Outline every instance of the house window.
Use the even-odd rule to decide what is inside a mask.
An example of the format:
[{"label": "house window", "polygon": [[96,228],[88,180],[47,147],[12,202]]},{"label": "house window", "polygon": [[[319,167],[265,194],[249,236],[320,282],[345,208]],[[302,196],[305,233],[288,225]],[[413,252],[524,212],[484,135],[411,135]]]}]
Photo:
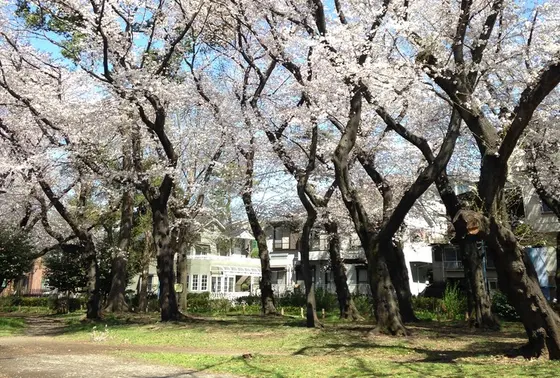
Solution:
[{"label": "house window", "polygon": [[152,283],[153,279],[153,275],[148,275],[147,280],[147,289],[148,293],[151,293],[153,288],[153,284]]},{"label": "house window", "polygon": [[211,290],[212,292],[216,292],[217,282],[217,278],[219,277],[212,277]]},{"label": "house window", "polygon": [[497,281],[491,280],[489,280],[489,284],[490,290],[498,290],[498,288]]},{"label": "house window", "polygon": [[222,277],[215,277],[217,278],[216,289],[217,292],[221,292],[222,291],[221,286],[222,281]]},{"label": "house window", "polygon": [[314,230],[311,234],[310,237],[310,249],[313,250],[320,250],[321,248],[321,237],[320,233]]},{"label": "house window", "polygon": [[201,275],[201,291],[207,291],[207,275]]},{"label": "house window", "polygon": [[189,287],[189,283],[190,279],[189,281],[190,276],[188,274],[186,277],[186,289],[190,288]]},{"label": "house window", "polygon": [[228,280],[229,281],[228,290],[229,292],[233,292],[235,287],[234,277],[229,277]]},{"label": "house window", "polygon": [[440,246],[436,246],[434,247],[433,248],[433,260],[436,262],[442,262],[443,257],[442,256],[442,249]]},{"label": "house window", "polygon": [[552,209],[547,205],[545,201],[541,200],[541,212],[542,214],[546,214],[553,213]]},{"label": "house window", "polygon": [[284,227],[275,227],[274,230],[274,249],[277,250],[285,250],[290,249],[290,234],[289,230]]},{"label": "house window", "polygon": [[193,275],[192,286],[192,290],[194,291],[198,291],[198,280],[199,276],[197,275]]},{"label": "house window", "polygon": [[[300,265],[296,267],[296,281],[304,281],[303,271],[303,267]],[[311,266],[311,273],[312,283],[316,282],[315,281],[315,273],[316,271],[315,266]]]},{"label": "house window", "polygon": [[210,247],[211,246],[207,245],[200,244],[195,246],[195,254],[198,255],[206,255],[210,254]]},{"label": "house window", "polygon": [[365,267],[356,267],[357,275],[357,280],[358,284],[367,284],[368,282],[367,268]]}]

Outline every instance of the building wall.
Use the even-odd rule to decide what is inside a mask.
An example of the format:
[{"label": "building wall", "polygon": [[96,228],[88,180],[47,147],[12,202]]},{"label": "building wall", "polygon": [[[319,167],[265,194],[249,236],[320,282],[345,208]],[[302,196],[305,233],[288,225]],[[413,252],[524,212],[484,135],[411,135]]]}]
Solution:
[{"label": "building wall", "polygon": [[528,180],[522,180],[521,185],[522,189],[526,223],[530,225],[535,232],[550,233],[555,233],[560,232],[560,222],[554,213],[546,213],[542,211],[542,203],[536,191]]}]

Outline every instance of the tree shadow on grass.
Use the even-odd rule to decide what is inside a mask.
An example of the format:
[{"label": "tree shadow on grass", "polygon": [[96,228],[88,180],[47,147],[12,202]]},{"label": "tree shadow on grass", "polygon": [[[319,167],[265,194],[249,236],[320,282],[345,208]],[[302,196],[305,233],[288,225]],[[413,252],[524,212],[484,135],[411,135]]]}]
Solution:
[{"label": "tree shadow on grass", "polygon": [[316,346],[305,346],[294,352],[293,355],[310,356],[345,355],[345,351],[356,350],[364,352],[377,349],[388,356],[408,355],[412,353],[418,354],[419,358],[411,357],[409,362],[422,363],[420,362],[443,363],[456,363],[458,359],[487,357],[499,355],[503,356],[506,352],[514,350],[520,344],[512,342],[494,341],[487,342],[473,342],[468,344],[463,348],[458,350],[447,348],[443,348],[435,350],[417,346],[405,345],[384,345],[373,342],[357,342],[345,344],[339,343],[333,343]]}]

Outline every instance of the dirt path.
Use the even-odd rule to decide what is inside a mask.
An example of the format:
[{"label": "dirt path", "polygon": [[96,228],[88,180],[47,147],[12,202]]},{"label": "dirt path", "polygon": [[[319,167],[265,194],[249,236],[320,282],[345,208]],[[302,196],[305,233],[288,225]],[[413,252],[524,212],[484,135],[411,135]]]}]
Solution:
[{"label": "dirt path", "polygon": [[26,317],[27,327],[23,336],[0,337],[0,378],[61,378],[65,377],[80,378],[121,378],[129,377],[146,378],[205,378],[226,377],[222,374],[218,375],[197,371],[190,371],[185,369],[142,362],[129,358],[114,356],[120,351],[154,352],[154,348],[130,345],[123,346],[107,345],[102,343],[82,342],[63,340],[53,337],[64,332],[64,322],[60,319],[45,317]]}]

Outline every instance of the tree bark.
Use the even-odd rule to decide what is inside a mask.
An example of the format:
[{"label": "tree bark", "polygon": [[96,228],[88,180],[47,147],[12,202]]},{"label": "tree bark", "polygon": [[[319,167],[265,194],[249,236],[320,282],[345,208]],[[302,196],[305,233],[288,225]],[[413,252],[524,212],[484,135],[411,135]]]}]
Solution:
[{"label": "tree bark", "polygon": [[123,194],[121,208],[121,216],[118,245],[116,249],[114,249],[113,253],[111,273],[112,281],[105,311],[112,312],[124,312],[128,307],[125,298],[125,293],[127,282],[127,269],[129,248],[133,225],[133,190],[126,190]]},{"label": "tree bark", "polygon": [[148,284],[149,268],[152,257],[153,240],[152,240],[150,231],[144,231],[145,238],[144,247],[141,259],[141,268],[140,289],[138,294],[139,312],[147,312],[148,302],[147,298],[148,290]]},{"label": "tree bark", "polygon": [[270,265],[270,257],[266,241],[266,235],[259,222],[253,207],[251,196],[244,193],[243,196],[243,200],[253,235],[256,240],[259,253],[259,257],[261,265],[261,279],[259,285],[261,293],[261,310],[264,315],[275,315],[276,311],[275,302],[273,294],[272,281],[272,271]]},{"label": "tree bark", "polygon": [[[375,303],[374,311],[377,321],[377,330],[396,335],[409,334],[401,319],[395,290],[391,281],[385,257],[380,254],[380,240],[373,235],[375,229],[369,219],[365,208],[351,184],[349,173],[348,157],[355,144],[358,130],[361,120],[362,98],[362,89],[358,87],[353,94],[350,104],[349,120],[333,156],[336,176],[343,201],[352,219],[354,226],[359,237],[368,262],[368,278]],[[390,248],[391,237],[385,239],[385,248]]]},{"label": "tree bark", "polygon": [[404,336],[409,334],[401,317],[398,297],[390,275],[389,268],[387,262],[387,254],[392,248],[390,240],[383,240],[375,239],[370,246],[365,247],[371,250],[370,255],[374,256],[373,260],[368,261],[368,276],[372,292],[374,304],[374,314],[377,322],[376,331],[382,333],[394,335]]},{"label": "tree bark", "polygon": [[306,298],[306,327],[311,328],[320,326],[316,311],[316,306],[315,293],[309,256],[310,246],[310,236],[312,228],[315,223],[317,217],[317,213],[312,206],[307,206],[309,202],[306,197],[305,190],[306,182],[301,180],[298,184],[298,195],[307,211],[307,216],[303,228],[300,241],[300,253],[302,273],[304,281]]},{"label": "tree bark", "polygon": [[458,213],[462,207],[458,198],[450,184],[446,171],[442,171],[436,180],[436,187],[445,206],[447,214],[453,222],[456,234],[463,256],[463,260],[464,272],[468,287],[468,310],[470,315],[474,316],[474,320],[471,324],[480,328],[495,330],[500,328],[499,322],[492,312],[491,307],[491,299],[489,294],[485,287],[482,256],[477,251],[473,241],[466,240],[467,236],[467,230],[463,223],[455,221]]},{"label": "tree bark", "polygon": [[182,288],[182,292],[178,293],[178,300],[180,309],[183,313],[187,313],[187,296],[188,276],[187,257],[189,249],[189,246],[185,235],[187,231],[184,226],[179,226],[180,228],[178,233],[177,248],[178,257],[177,260],[177,283],[181,284]]},{"label": "tree bark", "polygon": [[151,207],[153,218],[153,236],[157,259],[157,271],[159,282],[159,300],[161,312],[161,320],[166,321],[177,320],[179,317],[179,311],[174,286],[175,282],[174,259],[174,252],[171,247],[170,229],[168,218],[167,205],[161,203],[158,199],[151,201]]},{"label": "tree bark", "polygon": [[87,240],[82,247],[84,254],[88,261],[88,269],[87,292],[88,296],[86,318],[94,320],[100,318],[100,307],[99,284],[99,276],[98,263],[95,246],[92,240]]},{"label": "tree bark", "polygon": [[556,259],[557,263],[556,270],[555,278],[556,286],[556,295],[557,303],[559,303],[560,305],[560,232],[556,232]]},{"label": "tree bark", "polygon": [[410,286],[408,271],[404,254],[402,247],[398,243],[393,242],[387,251],[386,258],[390,276],[397,295],[401,318],[405,323],[412,322],[417,322],[418,320],[414,313],[412,303],[412,296]]},{"label": "tree bark", "polygon": [[483,270],[483,257],[482,252],[478,249],[474,240],[461,240],[460,245],[463,257],[464,272],[469,288],[472,303],[469,309],[469,314],[473,316],[471,324],[476,327],[495,330],[500,328],[498,321],[491,311],[492,302],[485,282]]},{"label": "tree bark", "polygon": [[140,285],[140,290],[138,296],[138,304],[139,302],[138,308],[139,312],[145,312],[147,311],[148,303],[147,297],[148,283],[148,279],[149,271],[147,267],[143,267],[142,272],[141,270]]},{"label": "tree bark", "polygon": [[514,306],[524,325],[529,342],[526,346],[522,348],[522,353],[529,358],[538,358],[548,349],[549,359],[560,359],[560,318],[549,305],[538,283],[536,272],[529,258],[519,246],[515,236],[512,231],[497,221],[495,217],[488,218],[481,214],[473,211],[461,211],[458,216],[465,224],[470,233],[481,233],[493,251],[500,287]]},{"label": "tree bark", "polygon": [[326,221],[324,226],[329,236],[329,255],[333,277],[335,284],[340,313],[340,318],[355,320],[359,320],[362,318],[359,313],[353,301],[350,291],[348,287],[346,271],[340,253],[340,238],[338,232],[338,223],[334,220]]},{"label": "tree bark", "polygon": [[242,152],[246,160],[245,182],[242,195],[242,198],[252,233],[257,243],[261,265],[261,278],[259,286],[261,293],[261,307],[263,315],[276,315],[276,310],[272,285],[272,273],[270,265],[270,257],[266,240],[266,235],[260,223],[252,201],[255,147],[254,149],[254,138],[250,139],[250,150]]}]

